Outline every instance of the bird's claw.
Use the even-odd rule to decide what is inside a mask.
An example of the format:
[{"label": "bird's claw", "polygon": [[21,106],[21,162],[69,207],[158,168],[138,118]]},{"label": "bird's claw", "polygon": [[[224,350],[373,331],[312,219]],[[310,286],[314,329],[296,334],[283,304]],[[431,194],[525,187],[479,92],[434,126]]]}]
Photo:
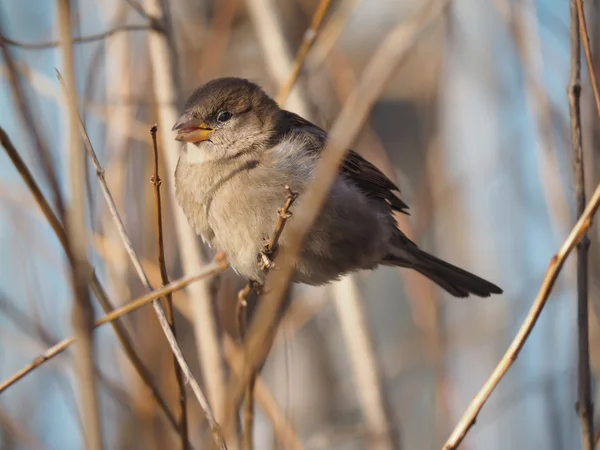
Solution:
[{"label": "bird's claw", "polygon": [[267,249],[263,249],[260,254],[260,259],[259,263],[261,270],[266,271],[273,269],[275,266],[274,262],[270,259],[269,255],[271,252]]}]

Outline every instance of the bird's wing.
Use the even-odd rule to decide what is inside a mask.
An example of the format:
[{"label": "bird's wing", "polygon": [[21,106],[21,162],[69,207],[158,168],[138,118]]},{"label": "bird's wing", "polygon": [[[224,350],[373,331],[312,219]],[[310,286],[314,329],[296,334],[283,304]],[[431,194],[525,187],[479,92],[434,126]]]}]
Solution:
[{"label": "bird's wing", "polygon": [[[345,176],[368,196],[386,202],[394,210],[407,214],[409,207],[394,192],[399,192],[399,188],[385,175],[376,167],[353,150],[349,150],[342,164],[341,171]],[[324,130],[298,115],[288,111],[284,111],[286,127],[288,132],[292,130],[309,132],[314,138],[314,145],[309,146],[310,150],[317,151],[321,151],[324,147],[327,140],[327,134]]]}]

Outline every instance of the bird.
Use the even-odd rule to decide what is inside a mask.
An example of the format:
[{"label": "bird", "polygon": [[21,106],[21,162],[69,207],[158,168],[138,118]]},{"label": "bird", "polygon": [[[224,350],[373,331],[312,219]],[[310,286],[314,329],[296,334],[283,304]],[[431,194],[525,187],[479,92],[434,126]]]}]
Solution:
[{"label": "bird", "polygon": [[[298,115],[282,108],[258,85],[243,78],[225,77],[211,80],[198,88],[191,94],[173,128],[177,133],[175,139],[183,143],[175,173],[175,189],[177,201],[194,230],[209,247],[226,254],[232,268],[240,275],[260,285],[265,281],[266,276],[257,259],[275,228],[279,210],[287,199],[284,187],[288,186],[301,197],[310,183],[321,154],[328,141],[328,132]],[[374,165],[354,151],[349,149],[318,218],[305,238],[294,268],[293,281],[314,286],[324,285],[353,272],[375,269],[379,266],[394,266],[416,270],[455,297],[467,297],[471,294],[482,297],[503,293],[502,289],[490,282],[422,250],[401,231],[394,216],[395,212],[408,214],[408,206],[400,197],[399,188]],[[285,248],[289,238],[285,227],[277,245],[280,250]]]}]

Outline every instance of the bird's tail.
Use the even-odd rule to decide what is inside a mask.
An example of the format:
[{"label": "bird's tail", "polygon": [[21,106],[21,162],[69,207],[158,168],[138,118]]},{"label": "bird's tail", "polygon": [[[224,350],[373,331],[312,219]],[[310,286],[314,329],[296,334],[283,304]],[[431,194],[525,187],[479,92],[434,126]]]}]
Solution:
[{"label": "bird's tail", "polygon": [[403,235],[398,237],[400,242],[395,243],[392,253],[388,254],[382,262],[383,264],[411,268],[417,271],[437,284],[453,296],[460,297],[467,297],[471,294],[481,297],[488,297],[492,294],[502,294],[502,289],[490,282],[438,258],[418,248],[419,247]]}]

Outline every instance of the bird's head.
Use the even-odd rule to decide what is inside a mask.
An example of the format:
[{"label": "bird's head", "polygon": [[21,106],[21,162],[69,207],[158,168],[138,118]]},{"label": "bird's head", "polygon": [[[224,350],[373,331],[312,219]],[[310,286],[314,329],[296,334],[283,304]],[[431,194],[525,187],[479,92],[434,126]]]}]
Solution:
[{"label": "bird's head", "polygon": [[280,111],[278,105],[257,85],[247,80],[238,78],[220,78],[211,81],[197,89],[187,100],[184,111],[173,127],[177,133],[176,140],[192,144],[212,159],[232,157],[243,152],[268,146],[276,132]]}]

